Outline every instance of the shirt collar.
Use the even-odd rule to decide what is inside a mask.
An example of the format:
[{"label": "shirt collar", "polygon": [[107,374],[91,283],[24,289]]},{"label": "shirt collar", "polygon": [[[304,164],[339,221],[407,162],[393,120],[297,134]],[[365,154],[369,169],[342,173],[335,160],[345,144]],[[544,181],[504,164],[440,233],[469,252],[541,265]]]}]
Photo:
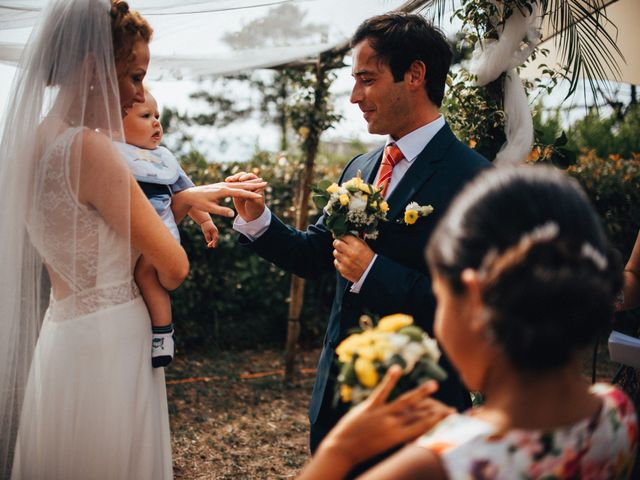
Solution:
[{"label": "shirt collar", "polygon": [[443,116],[439,115],[437,119],[409,133],[396,141],[394,141],[389,135],[385,146],[395,142],[407,161],[412,162],[422,151],[437,133],[446,123]]}]

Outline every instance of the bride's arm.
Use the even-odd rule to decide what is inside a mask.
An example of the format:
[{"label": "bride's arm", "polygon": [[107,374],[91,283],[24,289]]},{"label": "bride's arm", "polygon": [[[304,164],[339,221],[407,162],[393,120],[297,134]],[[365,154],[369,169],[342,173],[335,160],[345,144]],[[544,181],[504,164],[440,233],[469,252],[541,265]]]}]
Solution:
[{"label": "bride's arm", "polygon": [[81,135],[82,143],[80,177],[78,192],[78,197],[81,202],[96,209],[109,225],[122,235],[130,238],[132,247],[141,252],[157,271],[160,282],[166,289],[171,290],[177,288],[188,274],[189,266],[185,251],[173,237],[161,220],[131,174],[110,140],[103,135],[87,131]]}]

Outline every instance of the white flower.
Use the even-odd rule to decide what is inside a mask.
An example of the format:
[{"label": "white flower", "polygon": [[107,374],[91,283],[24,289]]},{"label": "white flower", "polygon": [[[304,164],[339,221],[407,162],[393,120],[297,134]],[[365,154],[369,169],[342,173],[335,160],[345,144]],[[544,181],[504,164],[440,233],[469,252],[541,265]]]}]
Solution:
[{"label": "white flower", "polygon": [[364,226],[370,222],[368,222],[369,218],[363,210],[350,210],[347,214],[347,220],[356,225]]},{"label": "white flower", "polygon": [[350,211],[354,211],[358,210],[360,211],[364,211],[367,205],[367,203],[366,199],[363,199],[361,195],[357,194],[353,196],[352,196],[349,203],[349,209]]},{"label": "white flower", "polygon": [[367,233],[366,235],[366,239],[375,240],[378,238],[379,234],[379,233],[377,230],[371,233]]},{"label": "white flower", "polygon": [[410,210],[420,210],[421,207],[420,206],[417,202],[411,202],[405,207],[405,211]]},{"label": "white flower", "polygon": [[430,337],[424,336],[422,343],[425,349],[425,352],[429,358],[433,360],[434,362],[438,362],[441,355],[441,353],[436,340]]},{"label": "white flower", "polygon": [[409,342],[400,353],[406,364],[404,371],[408,373],[412,371],[416,363],[423,357],[424,353],[424,345],[419,342]]},{"label": "white flower", "polygon": [[410,342],[410,338],[406,335],[402,334],[394,334],[389,335],[388,339],[390,343],[395,350],[398,351],[400,350]]},{"label": "white flower", "polygon": [[419,207],[419,211],[421,215],[422,216],[426,216],[430,214],[434,211],[434,207],[433,209],[432,205],[427,205],[425,206]]}]

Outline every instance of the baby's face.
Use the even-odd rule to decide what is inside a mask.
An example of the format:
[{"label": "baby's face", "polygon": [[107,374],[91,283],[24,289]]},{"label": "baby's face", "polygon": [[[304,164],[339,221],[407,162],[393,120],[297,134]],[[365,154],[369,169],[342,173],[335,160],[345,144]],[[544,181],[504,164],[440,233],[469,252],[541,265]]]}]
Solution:
[{"label": "baby's face", "polygon": [[152,94],[146,93],[144,103],[134,103],[125,116],[123,122],[126,143],[145,149],[154,149],[161,143],[163,132],[162,127],[159,121],[159,114],[157,104]]}]

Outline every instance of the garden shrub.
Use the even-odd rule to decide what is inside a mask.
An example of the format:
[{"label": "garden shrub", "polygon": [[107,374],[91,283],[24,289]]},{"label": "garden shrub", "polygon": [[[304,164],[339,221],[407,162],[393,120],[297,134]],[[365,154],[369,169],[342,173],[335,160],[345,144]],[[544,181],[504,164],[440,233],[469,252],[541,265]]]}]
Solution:
[{"label": "garden shrub", "polygon": [[[214,221],[220,232],[218,248],[208,250],[199,227],[188,218],[180,226],[182,242],[190,260],[191,270],[184,284],[171,295],[178,344],[183,347],[228,348],[246,348],[260,345],[283,346],[286,336],[290,275],[237,244],[238,234],[232,230],[232,220],[215,216]],[[293,223],[294,211],[292,201],[299,171],[296,162],[264,152],[257,153],[249,163],[209,164],[198,152],[191,152],[180,159],[184,169],[196,184],[215,183],[240,170],[254,171],[270,183],[266,193],[267,203],[273,212],[288,223]],[[304,307],[302,313],[301,342],[306,345],[318,345],[322,340],[333,296],[334,274],[328,274],[320,278],[306,282]],[[333,178],[340,172],[336,166],[319,167],[318,178]],[[320,213],[312,209],[310,221],[314,223]]]},{"label": "garden shrub", "polygon": [[606,228],[611,244],[619,250],[625,260],[628,258],[636,238],[640,224],[640,154],[632,154],[629,159],[613,154],[605,158],[598,156],[595,151],[591,151],[578,157],[576,164],[569,167],[566,171],[578,180],[586,191],[592,203],[598,212]]}]

